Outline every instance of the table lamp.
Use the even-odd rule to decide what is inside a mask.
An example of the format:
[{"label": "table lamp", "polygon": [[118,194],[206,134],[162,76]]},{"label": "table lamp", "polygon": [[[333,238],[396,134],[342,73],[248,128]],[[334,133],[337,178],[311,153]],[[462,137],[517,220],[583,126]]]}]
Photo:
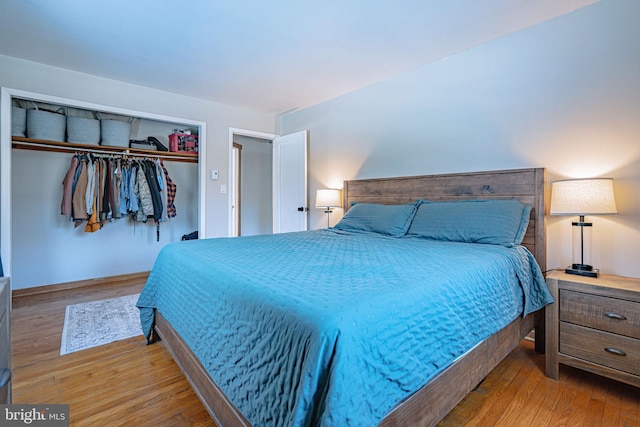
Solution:
[{"label": "table lamp", "polygon": [[565,269],[565,273],[593,277],[597,277],[599,270],[585,262],[585,231],[592,231],[592,223],[585,221],[585,215],[617,214],[617,211],[613,188],[613,179],[607,178],[597,178],[593,179],[571,179],[552,182],[552,189],[550,215],[579,215],[579,221],[572,222],[574,239],[573,252],[573,264]]},{"label": "table lamp", "polygon": [[332,212],[331,208],[337,208],[341,207],[341,193],[339,189],[319,189],[316,193],[316,199],[315,208],[324,208],[327,215],[327,226],[329,229],[330,223],[330,213]]}]

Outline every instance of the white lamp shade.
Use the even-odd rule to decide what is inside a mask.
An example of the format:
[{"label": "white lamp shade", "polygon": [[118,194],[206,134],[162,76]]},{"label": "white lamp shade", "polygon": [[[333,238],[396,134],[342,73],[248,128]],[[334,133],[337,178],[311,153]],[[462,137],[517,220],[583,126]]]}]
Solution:
[{"label": "white lamp shade", "polygon": [[613,188],[613,179],[607,178],[599,178],[595,179],[578,179],[564,180],[553,182],[551,200],[550,215],[589,215],[616,214],[617,212]]},{"label": "white lamp shade", "polygon": [[336,208],[341,207],[341,193],[339,189],[319,189],[316,193],[316,199],[315,208]]}]

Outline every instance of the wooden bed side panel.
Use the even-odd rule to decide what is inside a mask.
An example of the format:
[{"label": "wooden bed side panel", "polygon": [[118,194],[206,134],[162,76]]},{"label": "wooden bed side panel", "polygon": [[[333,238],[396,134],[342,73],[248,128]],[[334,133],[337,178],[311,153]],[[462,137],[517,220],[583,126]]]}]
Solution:
[{"label": "wooden bed side panel", "polygon": [[445,416],[493,370],[518,344],[528,333],[533,328],[541,312],[536,312],[524,318],[519,317],[500,331],[479,344],[456,361],[408,399],[396,406],[381,422],[378,426],[385,427],[418,426],[434,426]]},{"label": "wooden bed side panel", "polygon": [[210,415],[217,425],[222,427],[247,427],[252,426],[235,406],[231,403],[225,395],[213,381],[197,357],[162,315],[156,309],[155,322],[155,330],[167,349],[182,371]]}]

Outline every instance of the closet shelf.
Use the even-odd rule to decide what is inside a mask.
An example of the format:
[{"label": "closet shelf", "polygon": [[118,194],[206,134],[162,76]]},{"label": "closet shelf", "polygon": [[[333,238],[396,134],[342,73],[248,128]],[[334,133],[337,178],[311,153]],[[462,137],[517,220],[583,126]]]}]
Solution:
[{"label": "closet shelf", "polygon": [[60,152],[77,152],[75,151],[102,153],[125,154],[136,156],[144,156],[154,158],[161,158],[170,161],[198,163],[198,154],[185,152],[169,152],[109,146],[83,144],[42,140],[12,136],[12,148],[41,151]]}]

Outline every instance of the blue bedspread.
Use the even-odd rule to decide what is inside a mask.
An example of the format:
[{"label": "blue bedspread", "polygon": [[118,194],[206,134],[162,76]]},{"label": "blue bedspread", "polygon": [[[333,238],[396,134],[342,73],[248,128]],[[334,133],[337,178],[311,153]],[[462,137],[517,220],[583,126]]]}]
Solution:
[{"label": "blue bedspread", "polygon": [[538,267],[527,250],[500,246],[431,241],[417,238],[394,238],[372,233],[318,230],[274,235],[185,241],[168,245],[160,253],[138,302],[144,332],[149,337],[157,307],[196,354],[218,386],[254,426],[374,426],[392,409],[460,355],[526,312],[535,311],[552,300]]}]

